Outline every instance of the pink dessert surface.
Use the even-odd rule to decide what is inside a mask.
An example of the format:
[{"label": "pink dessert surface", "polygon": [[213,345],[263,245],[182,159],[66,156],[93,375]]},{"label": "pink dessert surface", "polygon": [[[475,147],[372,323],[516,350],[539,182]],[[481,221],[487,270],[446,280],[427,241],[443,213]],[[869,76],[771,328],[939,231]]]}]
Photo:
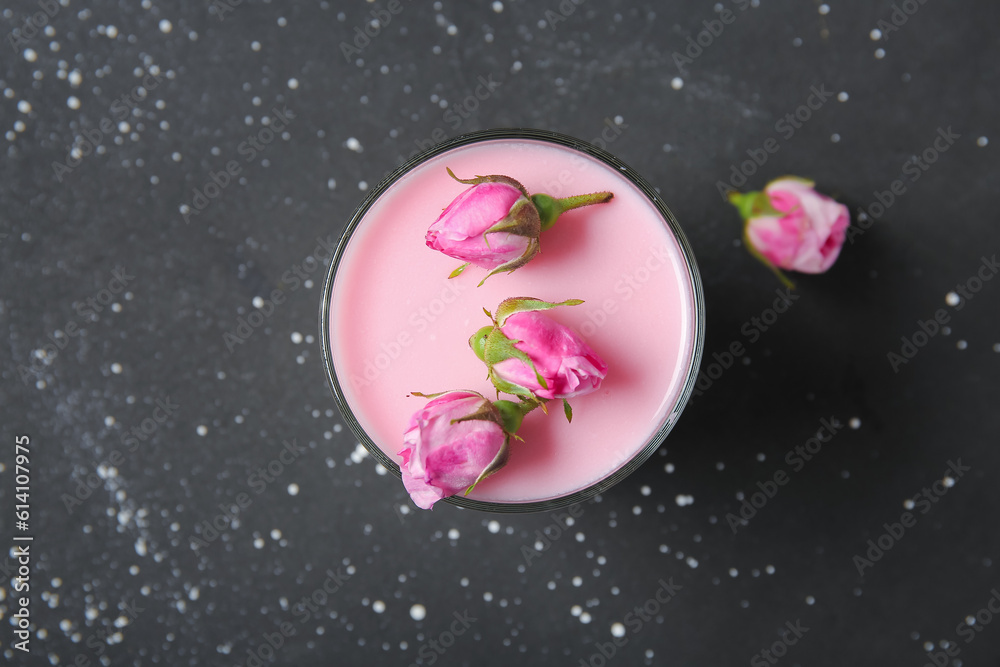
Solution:
[{"label": "pink dessert surface", "polygon": [[[639,189],[613,167],[569,148],[543,141],[497,139],[459,147],[428,160],[402,177],[370,208],[353,235],[337,270],[330,309],[330,344],[335,371],[352,412],[372,441],[397,462],[409,416],[427,401],[407,394],[467,388],[495,398],[483,365],[468,346],[468,337],[490,322],[481,309],[493,310],[505,297],[528,296],[556,302],[579,297],[585,304],[546,311],[552,318],[575,329],[607,361],[609,373],[598,391],[572,400],[574,421],[567,424],[560,402],[550,402],[548,416],[537,410],[526,417],[506,467],[477,486],[469,498],[500,503],[522,503],[554,499],[585,489],[614,473],[645,447],[664,424],[676,416],[677,403],[689,373],[696,328],[693,289],[682,250],[657,209]],[[461,263],[425,246],[427,228],[453,199],[468,187],[449,178],[446,167],[462,178],[503,173],[520,181],[530,192],[562,197],[610,189],[615,196],[611,202],[566,212],[541,238],[541,252],[527,265],[511,274],[499,274],[476,287],[487,271],[473,266],[454,280],[446,277]]]}]

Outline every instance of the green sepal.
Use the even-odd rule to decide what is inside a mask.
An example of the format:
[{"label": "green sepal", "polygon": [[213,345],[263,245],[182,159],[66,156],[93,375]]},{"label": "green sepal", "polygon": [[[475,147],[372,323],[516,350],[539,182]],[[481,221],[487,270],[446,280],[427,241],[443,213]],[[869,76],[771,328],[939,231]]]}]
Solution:
[{"label": "green sepal", "polygon": [[502,264],[493,269],[478,285],[481,286],[490,277],[498,273],[505,272],[509,273],[528,263],[538,252],[540,247],[538,239],[541,232],[541,225],[538,211],[530,200],[525,197],[520,197],[511,207],[507,215],[482,233],[484,240],[489,248],[488,236],[494,233],[503,233],[527,237],[529,241],[524,251],[520,256]]},{"label": "green sepal", "polygon": [[458,182],[469,185],[475,185],[492,182],[497,182],[506,184],[516,188],[526,197],[528,196],[527,190],[521,183],[512,178],[502,175],[488,175],[484,176],[478,175],[471,179],[461,179],[456,176],[450,168],[446,168],[449,175]]},{"label": "green sepal", "polygon": [[563,399],[564,412],[568,422],[572,423],[572,417],[573,413],[571,405],[567,399]]},{"label": "green sepal", "polygon": [[484,361],[490,369],[490,378],[498,389],[505,393],[512,393],[522,396],[533,396],[530,389],[503,380],[495,375],[493,368],[494,365],[511,358],[516,358],[527,364],[535,373],[537,381],[543,388],[547,388],[547,383],[537,370],[531,358],[524,352],[515,347],[517,341],[509,339],[497,326],[487,335],[484,347]]},{"label": "green sepal", "polygon": [[471,262],[466,262],[457,268],[449,274],[448,279],[451,279],[457,277],[463,273],[468,266],[470,266]]},{"label": "green sepal", "polygon": [[496,313],[496,322],[497,326],[503,326],[509,316],[519,312],[525,312],[546,310],[562,306],[573,306],[582,304],[585,301],[578,299],[569,299],[562,302],[549,302],[530,297],[515,297],[506,299],[499,304]]},{"label": "green sepal", "polygon": [[464,495],[468,495],[479,483],[505,466],[509,458],[509,448],[510,436],[505,436],[504,442],[494,459],[488,464],[473,483],[466,490]]},{"label": "green sepal", "polygon": [[736,207],[743,219],[747,220],[754,217],[767,216],[781,217],[783,214],[772,207],[769,195],[763,191],[755,191],[747,193],[741,193],[737,191],[731,191],[728,195],[729,202]]}]

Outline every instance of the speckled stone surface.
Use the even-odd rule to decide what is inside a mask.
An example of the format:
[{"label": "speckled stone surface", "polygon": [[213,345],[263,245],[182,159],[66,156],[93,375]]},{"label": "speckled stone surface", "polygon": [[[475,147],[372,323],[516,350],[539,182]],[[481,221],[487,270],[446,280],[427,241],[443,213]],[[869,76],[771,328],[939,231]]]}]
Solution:
[{"label": "speckled stone surface", "polygon": [[[771,665],[987,665],[1000,653],[1000,545],[996,521],[1000,376],[1000,281],[992,280],[1000,239],[996,213],[1000,6],[989,1],[675,2],[236,2],[41,2],[4,7],[0,78],[0,320],[7,342],[2,351],[0,654],[13,665]],[[501,517],[440,505],[432,512],[411,511],[401,484],[366,458],[337,412],[321,362],[316,318],[325,267],[310,261],[319,239],[335,241],[366,190],[418,148],[472,130],[503,126],[542,128],[607,141],[606,147],[658,186],[692,242],[704,280],[708,322],[703,387],[663,447],[642,469],[596,501],[578,507],[571,527],[557,530],[552,514]],[[786,172],[807,176],[850,207],[857,230],[829,274],[798,279],[798,301],[765,327],[778,283],[740,247],[740,222],[717,188],[744,171],[750,189]],[[30,655],[14,648],[19,598],[14,548],[30,543]],[[26,532],[15,525],[15,437],[30,435],[30,514]],[[224,336],[276,289],[287,297],[247,339],[227,347]],[[743,526],[732,517],[780,472],[789,478]],[[807,460],[800,451],[821,427],[836,434]],[[747,352],[727,369],[710,367],[736,340]],[[913,357],[893,367],[886,355],[903,353],[902,336],[914,342]],[[928,337],[919,327],[941,309],[948,321]],[[251,501],[233,521],[221,513],[242,494]],[[471,99],[483,79],[500,83],[486,100]],[[556,540],[535,545],[545,528]]]}]

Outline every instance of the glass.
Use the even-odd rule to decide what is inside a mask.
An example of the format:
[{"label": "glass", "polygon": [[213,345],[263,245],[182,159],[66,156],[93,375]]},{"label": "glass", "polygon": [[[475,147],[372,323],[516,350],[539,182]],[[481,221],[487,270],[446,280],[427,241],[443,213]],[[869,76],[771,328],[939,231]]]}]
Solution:
[{"label": "glass", "polygon": [[[349,243],[373,205],[402,177],[429,160],[454,149],[492,140],[520,140],[545,142],[577,151],[606,165],[633,184],[657,210],[665,227],[676,243],[684,260],[685,276],[692,299],[693,341],[688,358],[677,360],[686,367],[686,376],[676,402],[666,412],[665,422],[628,461],[588,487],[559,497],[527,502],[498,502],[481,500],[456,495],[442,500],[464,508],[507,513],[549,511],[586,500],[610,488],[641,466],[663,442],[677,421],[694,388],[703,349],[705,312],[701,282],[693,252],[675,218],[649,183],[628,166],[606,151],[569,136],[547,131],[530,129],[493,129],[463,135],[437,145],[415,156],[389,174],[380,184],[369,192],[347,225],[334,256],[325,282],[320,310],[320,334],[323,346],[323,359],[331,389],[345,421],[373,458],[398,478],[400,473],[398,464],[380,448],[362,426],[349,403],[334,363],[331,336],[330,318],[337,273]],[[503,280],[502,275],[490,280]]]}]

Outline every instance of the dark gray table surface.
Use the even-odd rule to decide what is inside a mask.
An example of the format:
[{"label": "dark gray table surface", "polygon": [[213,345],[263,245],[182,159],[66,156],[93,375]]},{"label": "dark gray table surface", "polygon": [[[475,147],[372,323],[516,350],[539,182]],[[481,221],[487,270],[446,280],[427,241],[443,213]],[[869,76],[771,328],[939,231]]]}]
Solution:
[{"label": "dark gray table surface", "polygon": [[[41,2],[4,8],[0,100],[0,320],[8,340],[2,352],[0,650],[7,664],[104,665],[640,665],[997,665],[1000,650],[1000,540],[997,530],[1000,322],[994,266],[1000,243],[996,214],[1000,6],[992,2],[709,2],[302,2]],[[523,551],[554,515],[489,515],[441,504],[432,512],[410,511],[402,485],[359,452],[333,401],[322,364],[316,319],[325,265],[292,285],[282,276],[307,262],[319,240],[335,242],[364,193],[420,146],[490,127],[536,127],[597,140],[659,187],[692,243],[704,283],[708,315],[704,370],[736,340],[748,351],[691,404],[664,445],[635,475],[578,510],[574,524],[530,563]],[[746,181],[749,189],[788,172],[813,178],[862,224],[829,274],[798,278],[798,301],[763,332],[753,324],[773,303],[778,282],[741,247],[739,219],[716,188],[773,137],[778,148]],[[30,654],[16,649],[16,546],[30,544]],[[30,528],[15,527],[16,436],[30,436]],[[247,340],[227,347],[225,338],[262,298],[280,287],[288,297]],[[780,471],[790,478],[746,524],[731,530],[728,517]],[[204,528],[243,492],[253,501],[217,538]],[[835,436],[807,460],[797,456],[827,419]],[[275,478],[254,475],[281,455],[284,441],[295,442]],[[905,364],[890,364],[904,337],[922,344]],[[929,337],[917,333],[941,309],[949,322]],[[676,588],[669,603],[653,602],[662,580]],[[483,80],[498,83],[485,100],[471,99]],[[229,182],[221,174],[231,160],[240,168]],[[366,26],[374,36],[345,49]]]}]

